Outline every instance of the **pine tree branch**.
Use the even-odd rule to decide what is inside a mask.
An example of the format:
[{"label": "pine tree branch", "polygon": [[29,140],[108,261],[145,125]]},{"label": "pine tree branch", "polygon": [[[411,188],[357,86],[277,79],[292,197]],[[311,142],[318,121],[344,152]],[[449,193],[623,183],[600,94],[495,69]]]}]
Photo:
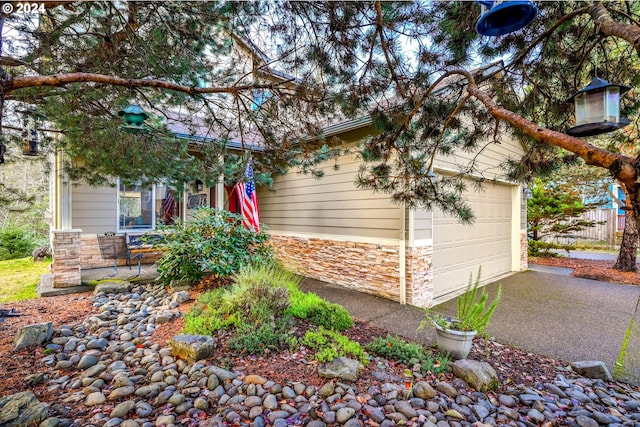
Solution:
[{"label": "pine tree branch", "polygon": [[484,105],[492,116],[508,123],[536,141],[563,148],[578,155],[588,164],[605,168],[612,170],[616,178],[630,185],[636,182],[636,171],[632,164],[633,159],[621,154],[616,154],[590,144],[576,137],[542,127],[509,110],[499,106],[488,94],[478,88],[471,73],[464,70],[458,70],[451,72],[463,75],[469,83],[467,91]]},{"label": "pine tree branch", "polygon": [[608,11],[601,2],[597,2],[589,8],[592,18],[602,34],[610,36],[618,37],[625,40],[631,44],[640,56],[640,28],[636,26],[614,21]]},{"label": "pine tree branch", "polygon": [[127,79],[115,76],[91,73],[70,73],[66,74],[59,74],[47,76],[22,76],[14,77],[3,82],[2,84],[5,94],[17,90],[32,87],[40,87],[63,86],[74,83],[97,83],[132,88],[145,87],[176,91],[192,95],[201,94],[213,94],[218,93],[237,94],[241,92],[256,89],[277,89],[282,83],[257,84],[219,87],[196,87],[183,85],[163,80],[153,79]]}]

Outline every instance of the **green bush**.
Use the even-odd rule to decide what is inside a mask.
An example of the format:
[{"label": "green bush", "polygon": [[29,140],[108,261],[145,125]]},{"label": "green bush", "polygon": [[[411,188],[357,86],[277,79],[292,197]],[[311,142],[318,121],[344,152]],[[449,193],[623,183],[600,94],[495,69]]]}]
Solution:
[{"label": "green bush", "polygon": [[295,317],[302,319],[307,319],[315,308],[317,306],[322,303],[323,299],[311,292],[304,292],[297,288],[290,289],[291,303],[287,312]]},{"label": "green bush", "polygon": [[219,277],[228,277],[240,271],[242,267],[252,264],[269,263],[272,259],[272,249],[266,244],[268,237],[264,230],[257,233],[242,226],[242,216],[222,210],[205,207],[196,210],[188,222],[182,222],[171,228],[161,228],[168,234],[157,244],[163,251],[158,270],[161,280],[167,285],[173,280],[178,280],[193,284],[198,283],[205,275],[210,274]]},{"label": "green bush", "polygon": [[407,342],[399,338],[388,335],[386,338],[380,337],[374,338],[370,343],[366,345],[366,349],[374,354],[406,364],[413,364],[417,363],[421,360],[426,358],[428,354],[420,344]]},{"label": "green bush", "polygon": [[352,318],[346,309],[340,305],[329,302],[312,293],[305,293],[299,290],[291,293],[291,305],[287,312],[296,317],[303,319],[307,319],[313,323],[326,329],[337,331],[343,331],[353,326],[353,322]]},{"label": "green bush", "polygon": [[185,333],[212,335],[220,330],[233,330],[234,336],[227,342],[230,348],[244,351],[250,354],[260,353],[266,350],[275,348],[285,343],[291,326],[290,315],[286,314],[289,304],[289,290],[299,281],[298,277],[273,265],[264,265],[257,266],[247,266],[234,276],[235,282],[232,286],[209,291],[199,297],[191,311],[185,317]]},{"label": "green bush", "polygon": [[577,249],[577,245],[573,244],[572,245],[566,244],[559,244],[551,242],[547,242],[539,240],[528,240],[528,256],[535,257],[557,257],[559,254],[555,251],[559,250],[563,250],[569,252]]},{"label": "green bush", "polygon": [[322,300],[314,309],[312,309],[308,319],[315,324],[324,328],[336,331],[343,331],[353,326],[353,320],[349,313],[342,306]]},{"label": "green bush", "polygon": [[286,344],[289,336],[288,332],[291,328],[292,323],[289,318],[282,318],[276,321],[266,322],[256,327],[248,324],[244,324],[239,328],[236,329],[236,334],[227,341],[228,348],[248,354],[259,354],[263,353],[267,350],[276,350]]},{"label": "green bush", "polygon": [[322,332],[314,332],[306,339],[311,343],[316,339],[327,339],[330,343],[316,350],[316,357],[323,361],[331,360],[338,355],[347,355],[365,360],[367,356],[358,344],[335,332],[352,326],[353,322],[348,312],[341,306],[327,302],[314,294],[302,292],[298,287],[301,278],[272,263],[262,263],[258,266],[250,265],[241,269],[234,277],[234,283],[230,286],[209,291],[200,296],[189,313],[185,317],[185,333],[194,334],[213,335],[222,330],[234,333],[227,343],[230,349],[255,354],[275,349],[295,339],[290,338],[294,317],[306,319],[320,327]]},{"label": "green bush", "polygon": [[0,260],[6,260],[26,257],[31,256],[32,250],[42,242],[34,233],[26,228],[12,225],[7,225],[0,229]]},{"label": "green bush", "polygon": [[446,371],[448,359],[444,356],[440,355],[434,358],[432,352],[426,349],[418,343],[408,342],[397,337],[387,335],[387,337],[379,337],[375,338],[365,346],[366,350],[381,357],[408,365],[414,365],[419,364],[422,372],[430,372],[437,374]]},{"label": "green bush", "polygon": [[225,298],[225,294],[229,292],[227,288],[221,288],[208,291],[199,297],[189,313],[186,314],[184,320],[184,333],[199,335],[214,335],[217,331],[235,326],[240,324],[240,319],[232,306],[228,304],[224,304]]},{"label": "green bush", "polygon": [[366,366],[369,362],[369,357],[360,344],[335,331],[329,330],[321,327],[316,331],[309,331],[300,339],[289,339],[290,346],[295,347],[304,346],[315,352],[315,359],[321,362],[330,362],[337,357],[347,357],[356,359]]}]

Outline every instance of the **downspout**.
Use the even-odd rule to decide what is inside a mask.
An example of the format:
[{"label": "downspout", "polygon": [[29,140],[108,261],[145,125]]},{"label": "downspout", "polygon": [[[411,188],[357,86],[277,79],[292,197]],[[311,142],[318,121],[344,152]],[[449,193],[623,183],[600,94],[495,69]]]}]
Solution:
[{"label": "downspout", "polygon": [[[216,185],[216,193],[215,208],[222,210],[224,207],[225,188],[224,187],[224,174],[220,174],[218,178],[218,182]],[[220,162],[223,166],[224,162],[224,157],[220,155]]]},{"label": "downspout", "polygon": [[521,271],[522,269],[521,263],[523,258],[521,239],[523,209],[526,216],[526,200],[523,196],[524,188],[520,185],[512,187],[512,202],[511,225],[512,264],[511,269],[513,271]]},{"label": "downspout", "polygon": [[403,203],[401,206],[401,232],[399,250],[399,257],[400,289],[400,303],[404,305],[407,303],[407,299],[406,294],[407,290],[406,281],[406,204]]}]

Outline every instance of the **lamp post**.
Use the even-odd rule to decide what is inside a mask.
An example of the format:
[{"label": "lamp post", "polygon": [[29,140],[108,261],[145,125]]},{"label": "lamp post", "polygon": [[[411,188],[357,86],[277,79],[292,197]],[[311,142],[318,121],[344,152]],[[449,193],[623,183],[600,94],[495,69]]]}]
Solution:
[{"label": "lamp post", "polygon": [[595,77],[588,85],[569,98],[566,102],[574,102],[575,106],[575,110],[576,126],[566,130],[569,135],[580,137],[586,137],[611,132],[624,127],[630,123],[629,119],[621,118],[619,110],[620,96],[629,90],[630,87],[618,84],[610,83],[605,80]]}]

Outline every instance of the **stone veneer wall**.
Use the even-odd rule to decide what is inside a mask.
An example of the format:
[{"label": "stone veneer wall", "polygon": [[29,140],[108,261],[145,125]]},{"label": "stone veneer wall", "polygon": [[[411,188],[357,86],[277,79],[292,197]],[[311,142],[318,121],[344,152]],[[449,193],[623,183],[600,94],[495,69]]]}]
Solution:
[{"label": "stone veneer wall", "polygon": [[277,257],[286,267],[299,274],[348,288],[384,297],[396,301],[400,301],[399,288],[399,246],[369,243],[288,236],[273,234],[270,240]]},{"label": "stone veneer wall", "polygon": [[407,303],[422,308],[431,307],[433,300],[433,245],[422,245],[424,246],[407,247],[406,252],[406,276],[407,298]]},{"label": "stone veneer wall", "polygon": [[[81,237],[81,250],[80,261],[82,268],[86,269],[108,267],[113,267],[113,259],[102,259],[96,234],[83,234]],[[155,253],[145,253],[142,259],[142,264],[151,264],[155,262],[160,258],[161,254],[153,252]],[[118,266],[126,266],[126,260],[121,259],[116,261]],[[137,265],[137,261],[133,260],[132,265]]]},{"label": "stone veneer wall", "polygon": [[521,271],[524,271],[528,269],[528,240],[526,231],[525,231],[521,233],[520,240],[521,245],[520,260],[520,265]]},{"label": "stone veneer wall", "polygon": [[81,230],[53,230],[51,242],[52,240],[53,261],[51,266],[52,282],[54,288],[63,288],[77,286],[81,285],[80,263],[81,253],[81,241],[80,236]]}]

